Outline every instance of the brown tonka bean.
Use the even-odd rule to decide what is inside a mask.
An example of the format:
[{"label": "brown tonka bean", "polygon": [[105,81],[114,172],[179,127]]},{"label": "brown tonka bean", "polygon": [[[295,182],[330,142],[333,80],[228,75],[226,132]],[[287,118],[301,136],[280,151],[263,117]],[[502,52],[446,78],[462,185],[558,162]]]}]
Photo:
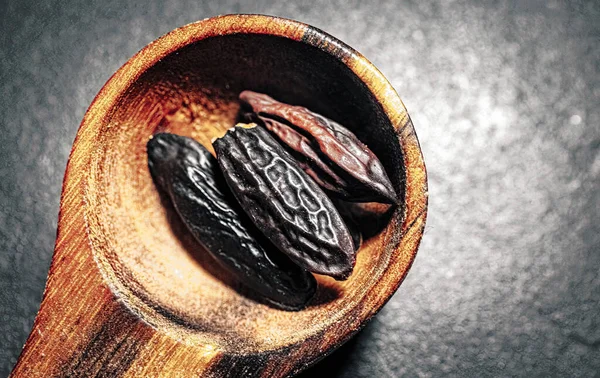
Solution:
[{"label": "brown tonka bean", "polygon": [[347,201],[397,203],[398,198],[382,164],[372,151],[349,130],[336,122],[302,107],[289,105],[275,100],[267,95],[244,90],[239,96],[243,103],[247,104],[254,113],[252,117],[263,123],[284,145],[288,151],[297,159],[301,167],[321,186],[332,195]]},{"label": "brown tonka bean", "polygon": [[331,201],[313,180],[298,166],[296,162],[266,130],[253,124],[247,125],[239,124],[224,135],[213,142],[219,164],[230,188],[244,209],[260,230],[283,252],[299,265],[312,272],[331,276],[339,280],[346,280],[352,272],[355,262],[354,244],[346,225]]}]

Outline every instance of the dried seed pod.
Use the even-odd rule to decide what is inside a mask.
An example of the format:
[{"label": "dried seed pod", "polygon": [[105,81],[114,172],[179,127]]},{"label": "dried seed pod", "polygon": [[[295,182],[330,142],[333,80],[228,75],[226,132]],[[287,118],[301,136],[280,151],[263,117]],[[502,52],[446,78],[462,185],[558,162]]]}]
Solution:
[{"label": "dried seed pod", "polygon": [[290,259],[279,251],[257,230],[237,204],[222,176],[215,158],[202,146],[192,139],[172,134],[157,134],[146,144],[150,171],[156,184],[169,195],[175,209],[185,224],[194,236],[217,261],[244,284],[263,296],[266,300],[280,308],[291,310],[297,310],[305,306],[316,290],[316,281],[312,275],[293,263]]},{"label": "dried seed pod", "polygon": [[282,142],[284,147],[290,154],[296,158],[297,164],[319,184],[323,188],[330,192],[341,194],[346,197],[351,195],[345,190],[348,186],[345,180],[329,167],[312,145],[311,141],[306,137],[291,127],[279,121],[252,113],[246,113],[243,118],[251,122],[255,121],[263,124]]},{"label": "dried seed pod", "polygon": [[302,167],[316,182],[333,195],[349,201],[364,202],[373,201],[387,203],[397,203],[398,199],[382,164],[372,151],[349,130],[337,123],[303,107],[290,105],[276,101],[267,95],[244,90],[239,96],[242,101],[251,107],[257,118],[285,145],[287,149],[300,163]]},{"label": "dried seed pod", "polygon": [[298,166],[296,162],[266,130],[253,124],[249,125],[239,124],[213,143],[219,164],[232,191],[255,224],[277,247],[299,265],[312,272],[331,276],[339,280],[347,279],[352,272],[355,261],[354,247],[351,236],[341,217],[331,201],[313,180]]}]

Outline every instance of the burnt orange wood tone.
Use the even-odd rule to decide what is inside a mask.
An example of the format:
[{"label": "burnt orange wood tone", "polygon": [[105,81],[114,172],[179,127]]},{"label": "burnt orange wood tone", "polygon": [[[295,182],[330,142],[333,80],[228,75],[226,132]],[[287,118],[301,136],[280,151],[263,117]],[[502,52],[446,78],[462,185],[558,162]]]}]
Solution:
[{"label": "burnt orange wood tone", "polygon": [[[232,15],[213,18],[182,27],[160,38],[135,55],[106,83],[86,113],[74,143],[64,182],[55,252],[39,314],[12,377],[99,376],[150,377],[225,376],[285,376],[297,373],[330,353],[357,332],[380,309],[400,285],[414,259],[423,232],[427,206],[426,170],[412,123],[401,100],[382,74],[359,53],[318,29],[293,21],[258,15]],[[307,308],[298,312],[285,312],[257,302],[235,280],[220,269],[192,239],[153,186],[147,167],[145,144],[154,132],[167,131],[191,136],[210,148],[210,140],[233,125],[239,108],[236,96],[243,88],[263,92],[288,103],[304,105],[335,120],[354,131],[379,156],[404,203],[394,211],[386,211],[389,220],[362,244],[353,277],[341,283],[320,275],[317,295]]]}]

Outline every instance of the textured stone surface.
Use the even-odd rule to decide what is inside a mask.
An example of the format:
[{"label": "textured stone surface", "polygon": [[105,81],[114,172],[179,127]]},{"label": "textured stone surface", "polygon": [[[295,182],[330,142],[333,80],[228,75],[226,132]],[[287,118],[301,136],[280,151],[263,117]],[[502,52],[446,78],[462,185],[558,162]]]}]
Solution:
[{"label": "textured stone surface", "polygon": [[141,47],[177,26],[218,14],[237,12],[273,14],[297,19],[324,29],[362,52],[382,70],[403,98],[420,137],[430,177],[430,216],[420,252],[403,286],[370,325],[352,341],[312,370],[313,375],[331,368],[339,377],[448,376],[594,376],[600,369],[600,106],[600,2],[530,0],[519,2],[444,1],[436,4],[422,1],[257,1],[253,5],[231,1],[143,1],[83,3],[69,0],[58,3],[14,0],[0,3],[0,335],[0,376],[9,374],[31,327],[40,301],[53,248],[62,177],[70,148],[85,110],[110,75]]}]

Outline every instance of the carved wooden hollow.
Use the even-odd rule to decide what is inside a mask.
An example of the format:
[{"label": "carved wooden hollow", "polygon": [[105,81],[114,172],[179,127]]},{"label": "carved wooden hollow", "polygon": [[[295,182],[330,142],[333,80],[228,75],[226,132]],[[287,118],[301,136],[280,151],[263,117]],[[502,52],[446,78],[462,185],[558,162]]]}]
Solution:
[{"label": "carved wooden hollow", "polygon": [[[128,61],[105,85],[90,107],[77,134],[65,178],[55,253],[42,306],[13,376],[86,376],[100,374],[129,376],[218,376],[242,374],[283,376],[300,371],[332,351],[359,330],[376,313],[397,289],[414,259],[425,223],[427,200],[426,173],[416,135],[405,108],[390,84],[365,58],[341,42],[319,30],[294,21],[258,15],[232,15],[210,19],[182,27],[153,42]],[[281,101],[304,106],[333,119],[354,131],[380,158],[403,201],[384,228],[363,243],[353,275],[344,283],[320,276],[318,293],[308,308],[299,312],[285,312],[257,302],[203,252],[157,193],[148,171],[145,144],[154,132],[165,131],[193,137],[210,149],[210,140],[233,125],[239,108],[237,96],[244,88],[266,93]]]}]

